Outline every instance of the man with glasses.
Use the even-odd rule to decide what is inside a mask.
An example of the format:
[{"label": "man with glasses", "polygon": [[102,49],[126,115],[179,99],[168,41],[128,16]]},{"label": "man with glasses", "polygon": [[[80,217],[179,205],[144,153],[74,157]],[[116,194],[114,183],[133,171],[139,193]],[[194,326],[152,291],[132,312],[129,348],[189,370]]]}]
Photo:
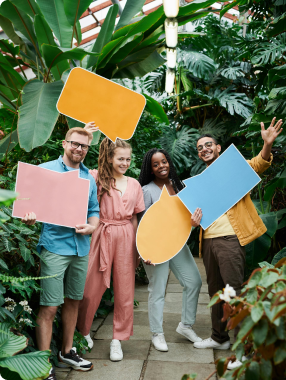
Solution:
[{"label": "man with glasses", "polygon": [[[50,349],[53,322],[59,305],[63,304],[62,311],[63,338],[61,351],[59,353],[59,367],[70,367],[82,371],[90,371],[93,367],[92,363],[80,357],[73,346],[73,339],[78,313],[79,302],[83,296],[88,264],[88,256],[90,245],[89,238],[96,228],[99,222],[99,207],[97,199],[97,187],[94,179],[82,162],[87,154],[93,135],[82,128],[72,128],[67,133],[62,145],[64,149],[64,155],[55,160],[39,165],[44,168],[63,173],[73,170],[79,170],[80,177],[90,180],[87,223],[82,225],[76,225],[74,229],[66,227],[43,223],[40,239],[37,248],[42,257],[41,266],[41,276],[53,276],[57,273],[56,277],[41,280],[42,293],[40,299],[40,308],[37,319],[36,336],[39,350],[46,350]],[[22,221],[28,225],[36,223],[36,215],[32,212],[25,215]],[[56,379],[53,368],[46,379],[52,380]]]},{"label": "man with glasses", "polygon": [[[228,284],[236,290],[236,294],[240,295],[242,284],[244,280],[245,250],[244,246],[248,244],[265,233],[267,229],[258,214],[254,206],[249,193],[203,232],[202,227],[200,233],[200,256],[202,252],[203,261],[206,269],[209,294],[211,298],[217,291],[221,290]],[[261,125],[261,133],[264,144],[260,154],[247,162],[259,174],[264,172],[271,164],[273,158],[271,152],[272,145],[276,138],[282,131],[282,119],[275,124],[275,119],[274,117],[269,127],[266,131],[262,122]],[[230,343],[228,332],[226,329],[227,322],[221,322],[223,315],[223,310],[222,303],[218,303],[212,307],[212,337],[199,342],[194,343],[194,347],[198,348],[229,349]],[[221,147],[213,136],[208,133],[199,137],[197,141],[197,149],[199,158],[209,166],[218,158],[221,151]],[[237,361],[233,363],[229,363],[229,370],[238,366],[242,363]],[[210,192],[212,187],[216,183],[210,183]]]}]

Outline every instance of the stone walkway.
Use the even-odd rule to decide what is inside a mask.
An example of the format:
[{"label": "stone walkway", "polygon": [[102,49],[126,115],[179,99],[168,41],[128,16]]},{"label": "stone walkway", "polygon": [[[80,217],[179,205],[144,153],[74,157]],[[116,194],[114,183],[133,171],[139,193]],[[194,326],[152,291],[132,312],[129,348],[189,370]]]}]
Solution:
[{"label": "stone walkway", "polygon": [[[93,349],[84,356],[93,362],[94,366],[93,370],[85,373],[72,370],[67,372],[56,368],[57,380],[180,380],[186,374],[198,373],[196,380],[205,380],[215,369],[214,361],[219,357],[228,356],[229,351],[214,351],[210,349],[195,349],[190,341],[176,332],[177,325],[180,321],[182,302],[182,288],[171,271],[169,278],[166,293],[164,312],[164,333],[169,348],[169,352],[160,352],[154,349],[151,343],[151,336],[148,319],[148,294],[147,285],[136,285],[135,298],[139,302],[139,306],[134,309],[134,334],[129,341],[122,341],[122,347],[125,358],[120,362],[110,362],[109,357],[109,348],[112,337],[112,328],[113,312],[104,319],[96,319],[93,324],[92,329],[95,341]],[[210,311],[207,307],[209,300],[207,290],[205,269],[201,259],[195,258],[203,281],[200,295],[196,322],[194,329],[201,338],[208,338],[211,334],[211,326]],[[215,380],[217,375],[213,375],[210,379]]]}]

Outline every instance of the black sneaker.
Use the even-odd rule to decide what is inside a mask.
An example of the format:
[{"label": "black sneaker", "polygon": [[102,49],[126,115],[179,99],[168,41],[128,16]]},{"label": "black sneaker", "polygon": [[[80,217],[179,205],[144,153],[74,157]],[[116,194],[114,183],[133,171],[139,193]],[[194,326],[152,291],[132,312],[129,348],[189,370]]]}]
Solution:
[{"label": "black sneaker", "polygon": [[56,380],[56,377],[54,368],[52,367],[50,370],[49,375],[48,377],[43,380]]},{"label": "black sneaker", "polygon": [[58,358],[59,360],[58,367],[67,368],[72,368],[76,370],[83,371],[88,371],[92,369],[93,368],[93,364],[89,361],[86,360],[82,358],[77,354],[76,349],[74,346],[70,351],[70,352],[62,356],[61,351],[59,351]]}]

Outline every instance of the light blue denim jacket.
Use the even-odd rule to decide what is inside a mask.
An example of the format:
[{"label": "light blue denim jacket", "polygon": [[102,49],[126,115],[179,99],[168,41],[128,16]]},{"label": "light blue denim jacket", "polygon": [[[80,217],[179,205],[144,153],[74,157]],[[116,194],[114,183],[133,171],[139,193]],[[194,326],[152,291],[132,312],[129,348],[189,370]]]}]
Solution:
[{"label": "light blue denim jacket", "polygon": [[[37,246],[37,250],[40,254],[42,247],[55,254],[67,256],[76,255],[81,256],[85,256],[89,253],[90,245],[89,235],[85,235],[77,234],[74,228],[71,228],[44,223],[43,222],[40,238]],[[99,206],[97,198],[97,187],[94,179],[85,165],[80,162],[80,177],[86,179],[90,180],[88,209],[87,218],[92,217],[99,217]],[[62,156],[60,156],[57,160],[51,161],[38,166],[58,172],[63,172],[71,170],[71,168],[67,167],[63,161]]]}]

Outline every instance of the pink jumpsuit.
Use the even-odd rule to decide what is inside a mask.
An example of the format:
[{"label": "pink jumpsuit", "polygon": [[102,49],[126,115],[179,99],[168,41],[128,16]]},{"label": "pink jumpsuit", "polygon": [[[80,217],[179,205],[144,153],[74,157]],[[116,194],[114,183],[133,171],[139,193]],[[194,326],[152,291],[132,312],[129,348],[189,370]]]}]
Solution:
[{"label": "pink jumpsuit", "polygon": [[[80,302],[77,326],[80,332],[84,335],[88,335],[94,318],[95,313],[99,306],[102,296],[106,289],[110,287],[111,267],[113,271],[114,305],[113,334],[113,339],[124,340],[128,340],[133,333],[133,309],[136,259],[135,234],[134,228],[131,222],[132,216],[144,210],[145,208],[142,189],[138,181],[129,177],[127,187],[122,197],[120,192],[111,188],[109,197],[105,192],[102,198],[100,206],[100,224],[92,236],[89,258],[88,269],[83,300]],[[90,171],[96,180],[97,170]]]}]

